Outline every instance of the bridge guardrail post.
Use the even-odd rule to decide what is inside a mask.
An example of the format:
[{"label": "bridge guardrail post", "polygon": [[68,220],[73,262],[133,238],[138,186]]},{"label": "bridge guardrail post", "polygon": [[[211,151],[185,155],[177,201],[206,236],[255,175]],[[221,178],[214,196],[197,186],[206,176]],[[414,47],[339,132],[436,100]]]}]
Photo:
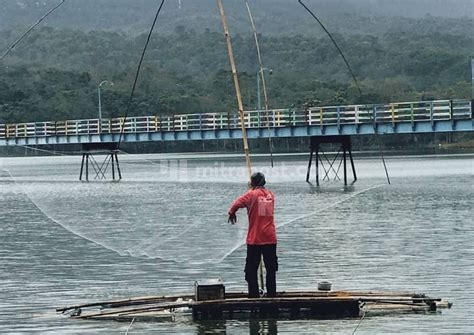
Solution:
[{"label": "bridge guardrail post", "polygon": [[471,108],[471,119],[474,119],[474,99],[471,99],[470,110]]},{"label": "bridge guardrail post", "polygon": [[433,129],[434,126],[434,106],[433,101],[430,101],[430,122]]},{"label": "bridge guardrail post", "polygon": [[454,111],[453,100],[451,100],[453,99],[449,100],[449,108],[451,124],[453,125],[454,123]]},{"label": "bridge guardrail post", "polygon": [[393,128],[395,128],[395,108],[394,104],[390,104],[391,110],[392,127]]},{"label": "bridge guardrail post", "polygon": [[372,119],[374,131],[376,132],[377,128],[377,119],[376,121],[377,115],[377,107],[375,104],[372,109]]},{"label": "bridge guardrail post", "polygon": [[337,124],[338,130],[340,133],[341,127],[341,111],[340,107],[337,107],[336,110]]}]

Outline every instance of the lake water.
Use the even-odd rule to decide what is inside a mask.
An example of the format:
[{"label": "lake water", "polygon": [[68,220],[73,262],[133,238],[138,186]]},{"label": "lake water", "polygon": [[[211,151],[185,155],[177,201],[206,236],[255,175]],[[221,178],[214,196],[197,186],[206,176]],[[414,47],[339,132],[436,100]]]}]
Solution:
[{"label": "lake water", "polygon": [[[243,157],[220,155],[120,155],[123,180],[119,183],[96,181],[86,183],[78,181],[80,157],[4,158],[0,160],[0,333],[85,334],[124,334],[130,324],[110,321],[76,321],[55,314],[56,307],[101,300],[139,296],[192,293],[195,280],[222,277],[228,290],[246,291],[243,270],[246,253],[241,241],[245,236],[246,214],[239,211],[237,226],[227,224],[226,211],[233,199],[246,190]],[[307,160],[301,156],[276,157],[276,167],[271,169],[266,157],[254,158],[255,170],[263,170],[267,175],[268,187],[277,194],[276,213],[280,270],[277,275],[278,290],[315,289],[318,281],[331,280],[334,289],[403,290],[447,298],[454,303],[453,308],[439,313],[368,317],[363,320],[356,334],[403,333],[474,333],[474,295],[473,156],[391,157],[386,160],[392,184],[387,184],[381,160],[357,158],[355,162],[359,180],[352,188],[344,189],[340,181],[326,181],[318,188],[305,183]],[[168,322],[134,322],[128,334],[243,334],[248,333],[351,334],[360,320],[271,320],[204,322],[197,323],[187,316]]]}]

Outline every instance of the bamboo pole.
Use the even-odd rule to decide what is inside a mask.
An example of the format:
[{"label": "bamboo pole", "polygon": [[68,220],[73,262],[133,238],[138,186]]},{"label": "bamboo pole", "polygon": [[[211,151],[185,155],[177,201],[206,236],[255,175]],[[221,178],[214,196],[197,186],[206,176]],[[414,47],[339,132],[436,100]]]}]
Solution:
[{"label": "bamboo pole", "polygon": [[183,307],[192,308],[197,307],[210,310],[215,310],[220,308],[221,310],[236,309],[243,311],[253,310],[256,308],[264,308],[267,306],[272,305],[278,308],[288,308],[288,305],[298,308],[309,304],[316,303],[320,305],[338,302],[357,303],[359,307],[366,310],[376,308],[376,309],[390,311],[403,309],[406,310],[434,310],[438,308],[451,308],[452,304],[447,301],[442,299],[403,297],[378,297],[336,296],[331,297],[323,296],[302,296],[300,297],[279,297],[270,299],[262,298],[250,299],[246,297],[219,300],[170,302],[166,302],[148,305],[124,306],[121,308],[112,308],[100,311],[93,311],[71,316],[75,319],[102,319],[127,317],[144,315],[151,312],[159,312]]},{"label": "bamboo pole", "polygon": [[56,312],[64,312],[80,308],[88,308],[93,307],[110,306],[107,308],[113,308],[117,306],[135,305],[144,304],[148,304],[164,302],[169,301],[173,302],[180,298],[184,300],[194,299],[195,295],[171,295],[169,296],[149,296],[132,298],[115,300],[102,301],[91,303],[62,307],[56,309]]},{"label": "bamboo pole", "polygon": [[251,163],[247,136],[247,132],[245,126],[245,121],[244,112],[241,93],[235,61],[233,51],[231,39],[226,19],[223,5],[221,0],[217,0],[218,5],[222,22],[227,45],[229,59],[231,67],[232,73],[236,94],[237,101],[241,124],[242,133],[243,141],[244,151],[246,162],[248,176],[249,182],[252,172]]},{"label": "bamboo pole", "polygon": [[[428,297],[410,292],[395,292],[391,291],[387,292],[383,291],[281,291],[279,294],[280,297],[292,298],[305,297],[351,297],[359,299],[369,299],[373,298],[380,299],[385,299],[389,300],[394,298],[399,300],[404,299],[413,301],[422,300],[440,300]],[[121,299],[101,301],[90,303],[67,306],[67,307],[56,308],[56,312],[63,312],[74,309],[107,306],[107,308],[111,308],[130,305],[151,304],[155,304],[163,302],[174,302],[179,299],[185,300],[194,299],[196,295],[191,295],[147,296]],[[233,299],[244,298],[248,295],[244,292],[226,292],[226,299]]]},{"label": "bamboo pole", "polygon": [[[251,162],[249,152],[247,133],[245,126],[245,120],[242,99],[240,87],[233,51],[231,39],[228,27],[223,5],[221,0],[217,0],[218,5],[222,22],[227,45],[229,59],[231,67],[232,73],[236,94],[241,124],[244,152],[246,161],[248,178],[250,185],[250,178],[252,174]],[[260,279],[262,289],[264,288],[263,275],[263,263],[261,258],[259,267]],[[267,98],[265,97],[265,102],[267,107]],[[272,159],[272,167],[273,165],[273,157]],[[266,97],[266,89],[265,91],[265,95]]]},{"label": "bamboo pole", "polygon": [[271,165],[272,169],[274,167],[272,135],[271,134],[269,112],[269,104],[265,78],[263,65],[260,48],[257,31],[254,21],[250,6],[247,0],[245,2],[249,16],[253,32],[255,42],[259,65],[259,71],[258,75],[261,79],[264,97],[264,102],[267,120],[267,126],[268,134],[269,146]]}]

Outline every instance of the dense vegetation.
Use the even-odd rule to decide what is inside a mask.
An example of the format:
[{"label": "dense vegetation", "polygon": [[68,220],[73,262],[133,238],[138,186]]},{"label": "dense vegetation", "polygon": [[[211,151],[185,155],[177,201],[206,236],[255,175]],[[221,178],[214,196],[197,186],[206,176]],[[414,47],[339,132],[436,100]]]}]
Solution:
[{"label": "dense vegetation", "polygon": [[[375,7],[372,0],[307,1],[333,33],[352,66],[364,93],[359,95],[340,56],[328,38],[294,0],[267,0],[252,0],[254,15],[259,28],[264,64],[272,73],[266,72],[271,107],[279,108],[334,104],[373,103],[427,99],[471,98],[470,58],[474,49],[474,20],[468,16],[470,0],[459,0],[448,5],[428,0],[379,1]],[[115,84],[102,87],[103,117],[123,116],[139,57],[146,37],[145,30],[149,25],[157,2],[153,0],[130,1],[126,0],[69,1],[19,45],[0,64],[0,123],[97,117],[97,84],[104,79]],[[214,1],[181,0],[181,10],[175,2],[167,2],[146,56],[131,115],[163,115],[185,113],[218,112],[235,110],[236,104],[224,39]],[[256,72],[257,62],[254,42],[244,7],[240,2],[226,2],[245,107],[254,110],[257,106]],[[0,50],[5,50],[26,27],[57,2],[52,0],[30,2],[17,0],[0,3]]]},{"label": "dense vegetation", "polygon": [[[359,96],[345,66],[336,50],[326,37],[316,38],[303,35],[260,37],[265,66],[274,72],[267,76],[271,107],[301,107],[305,105],[362,103],[431,99],[470,98],[470,58],[474,39],[470,36],[456,36],[438,33],[424,34],[391,33],[381,37],[362,35],[345,36],[335,35],[352,66],[363,89],[363,97]],[[83,32],[45,27],[34,33],[0,65],[0,120],[8,122],[59,119],[91,118],[97,115],[97,84],[105,78],[116,85],[103,88],[104,116],[124,115],[124,106],[129,94],[134,73],[145,35],[133,37],[124,34],[108,32]],[[133,109],[133,115],[161,115],[183,113],[216,112],[235,109],[235,100],[224,40],[221,33],[206,31],[198,33],[179,26],[174,34],[154,36],[146,57]],[[246,109],[256,108],[256,54],[252,36],[237,35],[233,40]],[[11,32],[0,32],[0,48],[4,49],[13,36]]]}]

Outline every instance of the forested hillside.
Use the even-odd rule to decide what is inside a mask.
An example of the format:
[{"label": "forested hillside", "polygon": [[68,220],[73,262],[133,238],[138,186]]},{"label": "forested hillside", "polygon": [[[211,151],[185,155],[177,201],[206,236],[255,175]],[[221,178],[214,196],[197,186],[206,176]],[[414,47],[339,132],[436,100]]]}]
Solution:
[{"label": "forested hillside", "polygon": [[[470,98],[470,58],[474,49],[473,18],[462,14],[460,7],[473,3],[465,0],[452,1],[451,18],[421,15],[421,5],[425,0],[414,1],[412,17],[399,17],[393,12],[378,16],[362,16],[394,5],[382,0],[369,11],[371,1],[333,1],[306,1],[322,11],[322,17],[347,56],[362,87],[363,96],[359,96],[349,73],[336,49],[322,31],[294,1],[275,0],[271,7],[268,0],[253,0],[256,22],[259,27],[264,66],[273,71],[267,78],[271,107],[278,108],[333,104],[386,102],[408,100]],[[151,0],[129,1],[89,1],[70,1],[13,50],[0,64],[0,123],[41,120],[91,118],[97,116],[97,84],[103,80],[113,81],[114,86],[105,86],[102,93],[104,117],[123,115],[138,61],[146,36],[142,28],[149,24],[156,2]],[[236,104],[224,39],[216,11],[214,3],[182,0],[180,10],[175,2],[169,0],[160,18],[147,53],[132,112],[136,115],[163,115],[181,113],[218,112],[236,109]],[[257,66],[255,47],[249,24],[241,2],[229,1],[227,8],[246,109],[255,109],[257,104],[256,72]],[[0,26],[7,29],[0,30],[0,50],[4,50],[18,37],[18,33],[56,1],[1,1]],[[446,1],[433,1],[431,11],[439,10]],[[202,19],[202,15],[210,15],[215,22],[214,26]],[[103,19],[91,22],[95,12],[103,14]],[[77,12],[66,17],[72,7]],[[408,1],[398,1],[408,6]]]}]

